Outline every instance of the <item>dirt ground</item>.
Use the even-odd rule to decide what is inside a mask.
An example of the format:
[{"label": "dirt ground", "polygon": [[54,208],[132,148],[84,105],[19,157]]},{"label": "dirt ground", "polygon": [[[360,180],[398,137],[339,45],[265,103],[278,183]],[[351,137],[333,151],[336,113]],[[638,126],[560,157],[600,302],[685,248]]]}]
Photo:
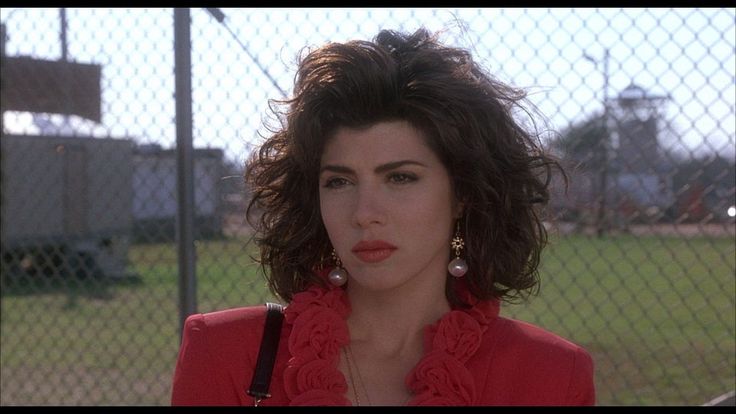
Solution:
[{"label": "dirt ground", "polygon": [[[626,234],[647,236],[654,235],[662,236],[697,237],[736,237],[736,223],[704,224],[648,224],[630,225],[624,228],[614,228],[610,230],[610,234]],[[596,228],[592,226],[582,227],[576,223],[564,222],[559,222],[547,226],[548,231],[552,234],[566,235],[571,234],[584,234],[591,235],[596,234]]]}]

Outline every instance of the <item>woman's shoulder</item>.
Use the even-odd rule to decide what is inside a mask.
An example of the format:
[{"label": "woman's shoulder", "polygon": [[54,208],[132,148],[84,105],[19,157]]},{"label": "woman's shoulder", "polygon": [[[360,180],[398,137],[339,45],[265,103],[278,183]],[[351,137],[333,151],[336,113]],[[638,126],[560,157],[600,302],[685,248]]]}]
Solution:
[{"label": "woman's shoulder", "polygon": [[243,392],[247,387],[253,372],[266,318],[266,305],[241,307],[195,314],[187,317],[174,376],[171,401],[173,405],[228,405],[251,404],[253,400]]},{"label": "woman's shoulder", "polygon": [[187,334],[198,334],[207,336],[210,341],[237,342],[248,342],[252,340],[260,339],[262,328],[265,322],[266,308],[264,305],[251,306],[232,308],[203,313],[193,314],[187,317],[184,329]]},{"label": "woman's shoulder", "polygon": [[[485,384],[491,389],[496,389],[500,400],[495,403],[506,404],[588,405],[595,403],[594,376],[594,362],[588,351],[581,346],[555,333],[536,325],[523,321],[499,317],[486,334],[485,363],[479,361],[478,365],[496,373],[490,374]],[[516,391],[534,389],[534,397]]]},{"label": "woman's shoulder", "polygon": [[592,370],[592,359],[587,350],[580,345],[556,333],[531,323],[514,319],[499,317],[493,329],[489,330],[488,334],[492,336],[495,343],[494,354],[502,359],[513,360],[522,360],[531,367],[557,369]]},{"label": "woman's shoulder", "polygon": [[265,306],[261,305],[231,308],[208,312],[191,314],[186,319],[186,326],[194,328],[216,329],[227,328],[229,329],[237,326],[246,325],[262,321],[265,317]]},{"label": "woman's shoulder", "polygon": [[205,325],[209,328],[216,328],[225,326],[230,327],[233,325],[240,325],[254,323],[264,320],[266,308],[264,305],[250,306],[231,308],[202,313],[193,314],[188,317],[187,321],[191,320],[195,323]]},{"label": "woman's shoulder", "polygon": [[502,339],[506,342],[512,343],[523,348],[538,348],[550,351],[556,351],[562,353],[585,351],[582,347],[558,334],[534,324],[519,320],[500,317],[496,329],[503,332]]},{"label": "woman's shoulder", "polygon": [[499,318],[491,334],[495,336],[494,361],[508,361],[517,368],[526,367],[532,372],[545,372],[560,374],[567,372],[573,376],[577,375],[592,376],[593,368],[593,361],[588,351],[580,345],[551,331],[536,325],[524,321],[506,318]]}]

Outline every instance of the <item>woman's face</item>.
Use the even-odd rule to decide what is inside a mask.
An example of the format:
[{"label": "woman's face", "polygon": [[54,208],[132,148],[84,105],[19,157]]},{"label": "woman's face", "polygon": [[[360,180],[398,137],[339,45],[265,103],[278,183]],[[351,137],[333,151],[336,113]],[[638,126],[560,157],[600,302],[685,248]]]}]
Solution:
[{"label": "woman's face", "polygon": [[460,207],[456,201],[448,171],[426,143],[423,134],[405,121],[379,122],[366,129],[340,128],[328,141],[322,156],[319,184],[321,215],[333,247],[350,275],[350,284],[373,290],[392,289],[403,285],[416,286],[428,283],[440,283],[444,286],[452,236],[456,219],[460,214]]}]

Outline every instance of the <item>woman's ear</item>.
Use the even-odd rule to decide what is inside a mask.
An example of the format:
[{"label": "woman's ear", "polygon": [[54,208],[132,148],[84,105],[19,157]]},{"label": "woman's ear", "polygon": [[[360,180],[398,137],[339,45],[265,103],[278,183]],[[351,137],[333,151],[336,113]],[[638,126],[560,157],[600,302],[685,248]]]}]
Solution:
[{"label": "woman's ear", "polygon": [[461,218],[463,216],[465,208],[465,203],[462,201],[456,201],[455,205],[454,218],[457,219]]}]

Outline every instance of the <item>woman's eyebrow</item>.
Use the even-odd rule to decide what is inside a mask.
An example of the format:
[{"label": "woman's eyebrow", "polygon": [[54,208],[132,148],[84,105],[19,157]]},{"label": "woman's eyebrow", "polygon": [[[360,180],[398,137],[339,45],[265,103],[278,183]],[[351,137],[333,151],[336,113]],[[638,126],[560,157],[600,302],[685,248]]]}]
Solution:
[{"label": "woman's eyebrow", "polygon": [[416,165],[426,167],[426,165],[420,162],[411,160],[402,160],[400,161],[390,162],[379,166],[374,169],[374,172],[378,174],[395,169],[399,168],[405,165]]},{"label": "woman's eyebrow", "polygon": [[345,166],[339,165],[324,165],[320,170],[320,174],[321,174],[328,171],[330,172],[348,174],[353,174],[354,172],[355,171],[350,168]]},{"label": "woman's eyebrow", "polygon": [[[401,160],[383,164],[376,167],[373,171],[377,174],[383,173],[391,170],[399,168],[406,165],[415,165],[419,166],[426,167],[426,165],[420,162],[412,160]],[[346,166],[340,165],[329,164],[324,166],[320,170],[320,174],[327,171],[331,172],[349,174],[353,174],[356,172],[354,170]]]}]

